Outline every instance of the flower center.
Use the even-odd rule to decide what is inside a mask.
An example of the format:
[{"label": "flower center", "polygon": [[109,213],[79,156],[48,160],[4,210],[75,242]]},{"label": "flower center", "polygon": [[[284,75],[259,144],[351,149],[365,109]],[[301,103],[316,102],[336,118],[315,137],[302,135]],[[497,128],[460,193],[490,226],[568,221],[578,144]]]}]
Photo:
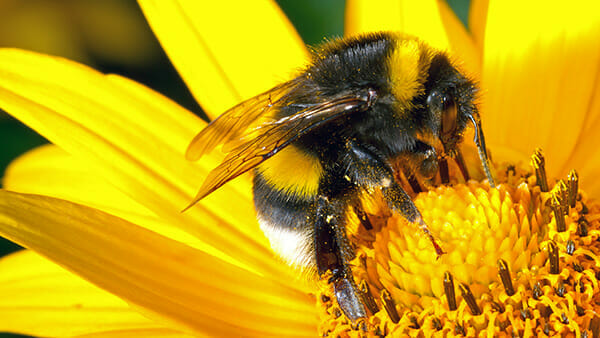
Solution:
[{"label": "flower center", "polygon": [[319,300],[323,321],[320,329],[322,334],[357,335],[367,332],[380,335],[397,334],[414,334],[423,329],[426,337],[434,333],[473,335],[485,330],[490,334],[506,333],[524,335],[578,333],[598,334],[600,326],[599,307],[596,303],[599,294],[597,272],[600,276],[600,243],[596,240],[600,234],[600,206],[590,204],[584,192],[578,190],[577,176],[573,171],[565,182],[560,181],[548,191],[541,152],[536,152],[533,159],[534,173],[508,165],[496,167],[499,185],[496,189],[475,181],[451,186],[441,186],[416,196],[414,201],[432,232],[446,253],[438,259],[430,240],[417,227],[406,222],[401,215],[377,214],[370,217],[373,229],[369,231],[359,229],[351,238],[357,245],[357,258],[352,262],[355,279],[364,295],[366,305],[373,314],[366,322],[352,324],[345,319],[331,295],[323,293]]}]

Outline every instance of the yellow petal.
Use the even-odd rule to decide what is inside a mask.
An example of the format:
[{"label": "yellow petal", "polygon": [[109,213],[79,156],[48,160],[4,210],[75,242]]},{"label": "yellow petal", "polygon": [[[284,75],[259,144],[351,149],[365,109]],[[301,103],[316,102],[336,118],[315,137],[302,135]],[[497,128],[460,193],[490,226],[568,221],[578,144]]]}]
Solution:
[{"label": "yellow petal", "polygon": [[469,75],[479,78],[481,75],[481,51],[477,48],[472,36],[470,34],[449,5],[445,2],[438,2],[440,14],[445,30],[449,40],[450,49],[458,62]]},{"label": "yellow petal", "polygon": [[217,156],[208,156],[198,163],[186,161],[183,154],[190,139],[205,123],[166,98],[132,81],[116,76],[105,76],[88,68],[65,60],[17,50],[0,50],[0,106],[5,110],[74,156],[84,165],[89,166],[107,182],[166,221],[193,234],[227,254],[265,273],[278,272],[288,269],[275,261],[264,236],[257,226],[252,206],[249,181],[238,179],[207,198],[200,206],[183,214],[179,213],[192,199],[208,171],[218,165]]},{"label": "yellow petal", "polygon": [[303,43],[291,24],[273,1],[239,1],[234,4],[220,1],[166,0],[138,0],[151,26],[169,57],[196,98],[210,117],[213,118],[243,99],[248,98],[266,90],[287,79],[306,61],[306,51]]},{"label": "yellow petal", "polygon": [[490,147],[499,146],[511,147],[524,154],[529,154],[537,147],[543,148],[547,158],[547,166],[550,176],[567,174],[563,167],[575,148],[577,140],[584,127],[600,64],[600,18],[597,14],[600,8],[597,2],[591,1],[575,6],[565,6],[563,2],[549,2],[545,1],[523,2],[498,1],[489,3],[485,42],[482,85],[485,93],[482,107],[484,111],[484,126]]},{"label": "yellow petal", "polygon": [[54,145],[45,145],[27,153],[11,163],[7,169],[3,181],[4,188],[12,191],[44,195],[71,201],[100,210],[124,219],[135,224],[141,225],[150,230],[216,256],[229,262],[251,269],[223,254],[211,245],[188,233],[176,226],[159,218],[151,211],[141,205],[98,176],[90,167]]},{"label": "yellow petal", "polygon": [[600,168],[600,147],[598,147],[598,137],[597,130],[600,125],[600,69],[597,69],[596,78],[590,103],[587,112],[585,121],[574,149],[570,157],[563,166],[562,171],[573,169],[577,169],[580,179],[581,185],[589,195],[600,199],[600,182],[597,178]]},{"label": "yellow petal", "polygon": [[473,40],[476,46],[477,50],[483,51],[485,31],[488,11],[488,0],[472,0],[470,3],[468,22],[469,30],[473,38]]},{"label": "yellow petal", "polygon": [[0,331],[42,336],[71,336],[110,330],[141,329],[165,329],[161,325],[148,319],[130,308],[126,302],[82,279],[28,249],[0,259],[0,327]]},{"label": "yellow petal", "polygon": [[462,24],[446,3],[441,3],[435,0],[417,1],[407,1],[389,0],[383,1],[349,0],[346,5],[345,35],[348,36],[368,32],[385,30],[402,32],[419,37],[430,45],[441,50],[451,50],[464,64],[464,68],[470,73],[475,75],[479,74],[480,57],[476,50],[473,42]]},{"label": "yellow petal", "polygon": [[383,31],[399,31],[402,17],[401,9],[401,5],[399,1],[392,0],[386,1],[379,1],[375,2],[362,0],[347,0],[346,7],[344,31],[344,36],[350,36],[368,32]]},{"label": "yellow petal", "polygon": [[274,335],[306,335],[314,333],[316,325],[313,302],[306,294],[290,288],[287,283],[260,277],[245,270],[223,262],[215,258],[100,211],[65,201],[42,196],[21,194],[0,190],[0,231],[2,235],[24,246],[34,250],[106,290],[129,302],[193,332],[223,336]]},{"label": "yellow petal", "polygon": [[94,168],[56,146],[49,144],[30,151],[16,159],[8,166],[2,179],[2,184],[5,189],[19,192],[39,194],[64,199],[105,211],[114,215],[121,213],[131,213],[147,216],[156,216],[153,212],[122,192],[108,182],[104,181],[98,174],[94,172]]},{"label": "yellow petal", "polygon": [[[151,200],[148,196],[164,196],[145,203],[155,211],[161,209],[165,199],[176,199],[179,206],[184,206],[186,201],[184,190],[189,189],[190,196],[195,189],[179,176],[193,177],[194,169],[182,159],[182,151],[196,130],[201,128],[202,122],[183,109],[156,93],[140,96],[142,88],[117,77],[107,77],[88,68],[65,60],[17,50],[1,50],[0,55],[0,89],[4,109],[68,152],[93,165],[102,160],[114,167],[121,166],[123,171],[127,170],[131,177],[139,176],[137,180],[154,183],[151,191],[135,197]],[[121,178],[116,184],[124,183]]]},{"label": "yellow petal", "polygon": [[417,36],[425,41],[432,46],[444,50],[448,49],[449,42],[440,14],[437,0],[411,1],[387,0],[383,1],[351,0],[346,3],[345,36],[368,32],[386,30],[397,31]]},{"label": "yellow petal", "polygon": [[76,337],[83,338],[128,338],[133,337],[156,338],[185,338],[198,337],[198,335],[192,335],[180,332],[170,329],[132,329],[128,330],[114,330],[82,335]]}]

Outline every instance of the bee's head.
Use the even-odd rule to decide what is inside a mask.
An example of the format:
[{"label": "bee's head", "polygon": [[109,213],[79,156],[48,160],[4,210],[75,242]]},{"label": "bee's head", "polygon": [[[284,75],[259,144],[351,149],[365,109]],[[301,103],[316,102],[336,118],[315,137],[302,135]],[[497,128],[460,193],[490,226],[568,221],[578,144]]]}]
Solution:
[{"label": "bee's head", "polygon": [[457,150],[457,146],[461,142],[464,131],[470,122],[473,126],[475,133],[474,143],[475,141],[481,161],[490,183],[493,187],[493,181],[489,169],[488,159],[478,111],[475,102],[477,91],[475,84],[454,67],[446,55],[438,54],[432,58],[428,73],[428,78],[425,85],[426,107],[431,118],[430,125],[431,131],[443,146],[443,153],[452,157]]},{"label": "bee's head", "polygon": [[450,155],[455,151],[457,145],[462,139],[462,135],[471,117],[478,116],[477,109],[474,102],[477,89],[475,85],[457,70],[450,62],[444,54],[438,54],[432,58],[428,74],[428,78],[425,84],[425,96],[426,108],[429,112],[428,116],[430,117],[429,126],[433,135],[439,139],[444,148],[444,152]]}]

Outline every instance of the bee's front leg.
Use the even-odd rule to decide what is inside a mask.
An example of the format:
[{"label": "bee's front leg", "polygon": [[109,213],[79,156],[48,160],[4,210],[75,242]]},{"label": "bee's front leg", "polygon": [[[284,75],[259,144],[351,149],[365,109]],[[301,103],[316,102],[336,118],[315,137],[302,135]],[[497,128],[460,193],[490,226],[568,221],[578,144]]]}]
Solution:
[{"label": "bee's front leg", "polygon": [[409,184],[414,192],[417,193],[424,191],[417,177],[426,180],[432,179],[438,171],[438,157],[435,148],[430,145],[419,140],[416,140],[413,146],[401,154],[396,160],[401,164],[402,170]]},{"label": "bee's front leg", "polygon": [[347,145],[350,156],[350,165],[352,178],[360,187],[370,189],[379,188],[391,210],[398,212],[401,214],[410,222],[418,225],[421,230],[429,237],[438,255],[443,254],[443,250],[436,242],[427,225],[423,220],[421,214],[408,194],[403,189],[395,179],[394,173],[390,166],[382,159],[367,148],[360,145],[353,141],[349,141]]},{"label": "bee's front leg", "polygon": [[345,218],[344,211],[345,209],[341,202],[332,201],[324,196],[319,196],[316,209],[316,216],[314,224],[314,238],[317,268],[319,276],[324,276],[328,271],[332,272],[329,281],[333,286],[336,298],[339,305],[345,316],[353,322],[361,318],[366,318],[367,314],[361,294],[356,286],[348,261],[353,257],[354,253],[347,246],[347,241],[343,223]]},{"label": "bee's front leg", "polygon": [[430,145],[419,140],[418,139],[412,147],[402,155],[407,157],[409,163],[412,163],[414,166],[413,170],[425,179],[432,179],[436,174],[438,170],[438,156],[435,148]]}]

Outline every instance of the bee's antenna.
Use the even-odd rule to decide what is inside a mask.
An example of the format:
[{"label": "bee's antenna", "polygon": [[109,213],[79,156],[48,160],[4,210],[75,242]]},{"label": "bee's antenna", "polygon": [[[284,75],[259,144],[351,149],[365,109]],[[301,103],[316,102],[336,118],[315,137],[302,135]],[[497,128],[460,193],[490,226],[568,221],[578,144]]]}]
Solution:
[{"label": "bee's antenna", "polygon": [[482,127],[481,129],[481,124],[479,119],[476,120],[473,115],[469,114],[468,116],[473,124],[474,130],[474,141],[478,149],[479,157],[482,163],[483,168],[488,179],[488,181],[491,187],[495,187],[495,183],[490,171],[489,160],[486,147]]}]

